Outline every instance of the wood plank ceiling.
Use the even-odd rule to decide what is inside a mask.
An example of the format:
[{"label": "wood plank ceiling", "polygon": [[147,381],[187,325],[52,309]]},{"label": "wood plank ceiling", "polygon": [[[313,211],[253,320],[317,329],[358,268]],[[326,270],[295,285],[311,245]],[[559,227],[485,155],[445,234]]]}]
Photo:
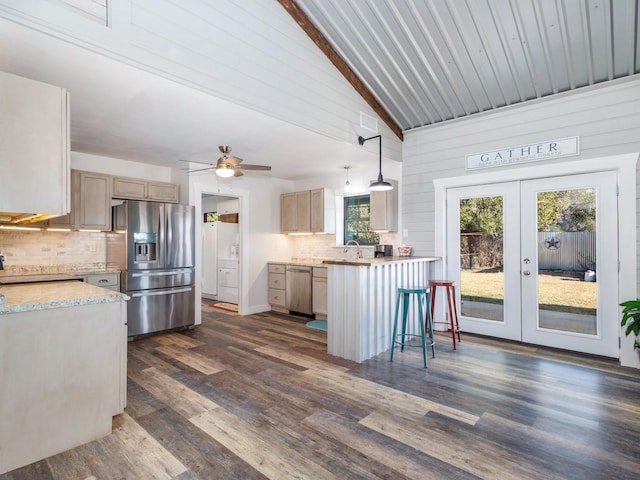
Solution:
[{"label": "wood plank ceiling", "polygon": [[403,131],[506,106],[640,73],[639,0],[348,0],[294,0],[298,6],[388,113],[393,122]]}]

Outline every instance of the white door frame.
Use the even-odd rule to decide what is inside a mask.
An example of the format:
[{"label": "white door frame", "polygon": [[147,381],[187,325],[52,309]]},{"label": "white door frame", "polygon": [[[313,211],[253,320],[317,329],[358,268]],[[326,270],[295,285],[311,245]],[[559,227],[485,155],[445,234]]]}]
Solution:
[{"label": "white door frame", "polygon": [[[606,171],[616,171],[618,178],[618,255],[621,260],[618,276],[618,298],[619,302],[637,297],[636,236],[636,165],[639,153],[631,153],[584,160],[570,161],[517,168],[511,167],[488,172],[434,180],[435,198],[434,224],[435,236],[435,255],[444,259],[433,266],[435,277],[443,277],[446,273],[447,254],[446,249],[446,192],[448,188],[487,184],[568,175],[579,173],[592,173]],[[640,368],[640,360],[633,350],[633,340],[626,339],[618,322],[619,335],[622,339],[620,353],[620,364]],[[436,316],[444,313],[436,311]]]},{"label": "white door frame", "polygon": [[[618,218],[611,212],[616,210],[617,204],[616,192],[617,176],[615,171],[595,173],[587,173],[521,182],[522,207],[520,236],[522,251],[520,255],[530,257],[530,265],[522,264],[522,269],[531,271],[530,275],[520,276],[523,292],[529,292],[522,295],[522,339],[527,342],[612,357],[619,356],[618,335],[619,316],[617,275],[618,267],[617,246],[620,242],[617,238]],[[537,233],[538,229],[538,192],[569,190],[575,188],[581,189],[592,188],[596,189],[596,256],[598,280],[595,285],[597,289],[597,302],[596,331],[588,334],[571,331],[562,331],[546,329],[538,324],[540,320],[550,312],[539,309],[538,284],[539,278]]]},{"label": "white door frame", "polygon": [[[448,230],[447,238],[452,240],[447,250],[451,258],[460,258],[460,199],[465,198],[494,197],[501,197],[507,201],[503,202],[503,266],[503,271],[505,280],[503,292],[504,301],[502,307],[503,317],[502,321],[471,317],[468,322],[464,318],[460,319],[462,330],[507,339],[520,341],[522,337],[521,306],[521,290],[519,282],[507,282],[506,279],[520,278],[520,241],[514,241],[514,230],[505,227],[514,224],[520,219],[520,181],[502,182],[498,184],[477,185],[466,187],[451,188],[447,189],[447,197],[449,202],[453,202],[448,211],[450,221],[447,226]],[[458,290],[462,289],[460,278],[461,271],[458,263],[454,262],[451,269],[445,274],[446,278],[457,282]],[[462,306],[458,303],[458,313],[462,313]],[[518,222],[517,237],[519,238],[520,230]]]},{"label": "white door frame", "polygon": [[[246,269],[249,264],[248,259],[248,240],[243,232],[248,232],[249,210],[249,200],[250,192],[246,190],[228,187],[222,188],[216,185],[197,183],[191,179],[190,184],[190,203],[195,206],[196,218],[202,220],[202,194],[239,198],[239,240],[240,246],[238,279],[239,293],[238,311],[239,315],[244,315],[248,310],[248,300],[245,293],[249,291]],[[197,241],[196,246],[195,293],[196,300],[195,305],[195,325],[202,323],[201,297],[202,241]],[[200,239],[202,234],[202,221],[196,221],[195,230],[196,239]]]}]

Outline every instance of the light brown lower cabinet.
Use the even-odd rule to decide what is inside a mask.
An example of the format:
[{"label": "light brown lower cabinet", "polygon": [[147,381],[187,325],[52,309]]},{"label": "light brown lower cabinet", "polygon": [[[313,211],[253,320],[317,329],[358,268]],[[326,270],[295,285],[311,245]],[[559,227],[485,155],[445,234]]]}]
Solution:
[{"label": "light brown lower cabinet", "polygon": [[326,319],[328,311],[328,286],[327,281],[328,271],[327,267],[313,267],[312,282],[312,302],[313,306],[312,310],[315,315],[316,319]]},{"label": "light brown lower cabinet", "polygon": [[268,282],[269,286],[268,295],[268,299],[272,310],[284,313],[288,313],[288,310],[286,306],[286,264],[276,264],[270,263],[268,266]]}]

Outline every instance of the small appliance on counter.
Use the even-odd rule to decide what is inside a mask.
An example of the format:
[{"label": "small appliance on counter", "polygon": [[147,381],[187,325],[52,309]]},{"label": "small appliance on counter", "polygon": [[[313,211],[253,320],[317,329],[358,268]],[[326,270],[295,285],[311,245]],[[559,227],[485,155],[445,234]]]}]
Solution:
[{"label": "small appliance on counter", "polygon": [[393,246],[388,244],[379,244],[374,246],[374,257],[380,257],[393,256]]}]

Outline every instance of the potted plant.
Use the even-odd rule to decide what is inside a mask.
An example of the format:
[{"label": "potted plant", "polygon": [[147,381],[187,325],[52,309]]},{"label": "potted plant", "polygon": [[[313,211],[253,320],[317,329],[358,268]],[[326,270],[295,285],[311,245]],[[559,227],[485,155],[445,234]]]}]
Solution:
[{"label": "potted plant", "polygon": [[640,349],[640,299],[625,301],[619,305],[623,307],[622,313],[621,326],[624,327],[626,326],[625,335],[628,336],[631,334],[635,335],[634,348]]}]

